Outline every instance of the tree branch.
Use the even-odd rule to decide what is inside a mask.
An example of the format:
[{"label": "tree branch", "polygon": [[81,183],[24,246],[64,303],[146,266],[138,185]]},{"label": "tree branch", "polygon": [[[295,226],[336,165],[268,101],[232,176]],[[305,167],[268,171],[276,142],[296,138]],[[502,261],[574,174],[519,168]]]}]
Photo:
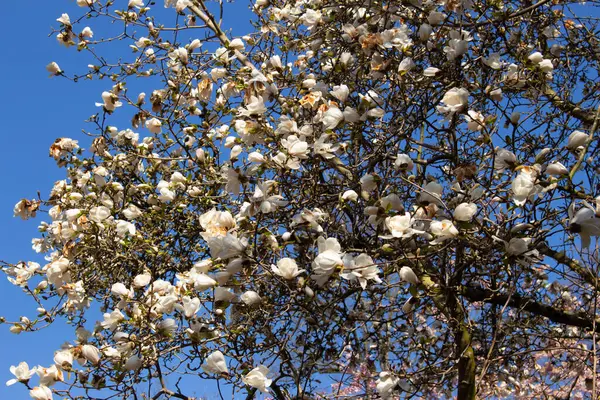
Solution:
[{"label": "tree branch", "polygon": [[[516,294],[511,295],[496,293],[491,290],[478,287],[465,286],[460,289],[460,294],[470,302],[477,302],[481,301],[486,303],[502,305],[507,304],[509,307],[521,309],[546,318],[553,322],[566,325],[592,330],[594,329],[594,321],[586,315],[582,313],[571,313],[560,310],[554,307],[537,302],[533,299]],[[600,326],[600,320],[596,322],[596,326]]]},{"label": "tree branch", "polygon": [[586,125],[593,125],[595,118],[595,113],[593,110],[589,110],[583,109],[569,101],[564,100],[551,88],[547,87],[544,91],[544,94],[552,104],[560,110],[579,120]]},{"label": "tree branch", "polygon": [[[229,48],[230,40],[223,31],[216,23],[210,14],[206,13],[199,8],[196,4],[199,4],[203,7],[202,1],[194,1],[194,4],[188,7],[192,12],[206,24],[206,26],[214,32],[219,40],[225,47]],[[237,49],[229,49],[233,51],[237,59],[243,64],[252,70],[256,70],[257,69],[249,59]]]},{"label": "tree branch", "polygon": [[600,288],[597,281],[597,278],[591,270],[587,269],[583,266],[578,261],[567,256],[564,252],[560,252],[552,249],[545,243],[540,244],[536,247],[542,254],[549,257],[553,259],[557,262],[564,265],[568,266],[572,271],[576,273],[587,283],[591,285],[596,289],[599,290]]},{"label": "tree branch", "polygon": [[475,358],[472,343],[472,339],[464,310],[458,299],[458,293],[447,288],[442,288],[434,283],[429,276],[423,274],[422,279],[423,285],[436,305],[451,321],[453,331],[455,339],[455,346],[458,359],[457,365],[458,375],[458,385],[457,400],[476,400],[476,380],[475,382],[476,370]]}]

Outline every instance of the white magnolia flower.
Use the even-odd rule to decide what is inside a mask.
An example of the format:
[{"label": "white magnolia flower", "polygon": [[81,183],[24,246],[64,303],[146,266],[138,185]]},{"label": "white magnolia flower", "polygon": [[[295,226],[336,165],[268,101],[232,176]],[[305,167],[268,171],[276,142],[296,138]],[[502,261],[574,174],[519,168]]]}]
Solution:
[{"label": "white magnolia flower", "polygon": [[528,56],[528,59],[532,62],[536,64],[538,64],[544,59],[543,55],[539,52],[535,52]]},{"label": "white magnolia flower", "polygon": [[162,128],[162,123],[159,119],[155,118],[152,118],[146,121],[146,127],[150,132],[154,134],[158,134],[162,132],[161,126]]},{"label": "white magnolia flower", "polygon": [[281,140],[281,144],[286,150],[288,155],[295,158],[304,159],[308,158],[309,149],[308,144],[305,140],[299,138],[295,135],[289,135],[288,137]]},{"label": "white magnolia flower", "polygon": [[207,240],[212,237],[217,236],[223,236],[235,229],[236,223],[232,215],[229,211],[219,211],[214,208],[199,217],[200,224],[205,231],[201,234],[204,239]]},{"label": "white magnolia flower", "polygon": [[335,129],[340,122],[344,120],[344,115],[338,107],[330,106],[324,114],[322,120],[323,125],[325,130]]},{"label": "white magnolia flower", "polygon": [[506,250],[509,255],[519,256],[525,253],[529,250],[529,245],[533,240],[530,238],[511,238],[506,245]]},{"label": "white magnolia flower", "polygon": [[388,399],[392,397],[394,389],[396,388],[399,382],[399,378],[392,373],[388,371],[384,371],[379,373],[379,378],[376,383],[376,388],[382,399]]},{"label": "white magnolia flower", "polygon": [[497,70],[502,68],[503,64],[503,63],[500,58],[500,54],[498,53],[491,53],[488,58],[483,58],[483,63],[493,69]]},{"label": "white magnolia flower", "polygon": [[103,321],[99,324],[105,329],[112,330],[116,329],[120,322],[124,320],[124,316],[120,310],[116,309],[110,313],[103,313]]},{"label": "white magnolia flower", "polygon": [[445,104],[437,107],[439,112],[446,114],[446,113],[450,113],[450,114],[463,111],[468,105],[469,93],[466,89],[462,88],[458,88],[454,87],[447,91],[443,97],[441,102]]},{"label": "white magnolia flower", "polygon": [[431,25],[427,24],[423,23],[425,24],[421,24],[418,30],[418,36],[421,41],[427,41],[431,35],[433,31],[433,29]]},{"label": "white magnolia flower", "polygon": [[231,150],[230,153],[230,160],[233,161],[237,160],[240,154],[242,153],[243,149],[241,145],[234,145]]},{"label": "white magnolia flower", "polygon": [[528,198],[536,192],[535,182],[537,175],[537,170],[532,167],[523,167],[520,171],[518,176],[513,180],[511,187],[513,194],[513,200],[516,204],[520,206],[524,205]]},{"label": "white magnolia flower", "polygon": [[50,147],[50,154],[55,160],[59,161],[61,157],[63,157],[73,152],[79,148],[78,141],[68,138],[58,138]]},{"label": "white magnolia flower", "polygon": [[432,77],[436,75],[440,70],[439,68],[434,67],[430,66],[430,67],[425,68],[423,72],[423,75],[427,77]]},{"label": "white magnolia flower", "polygon": [[498,89],[491,90],[489,93],[490,98],[495,101],[501,101],[503,97],[502,89],[498,88]]},{"label": "white magnolia flower", "polygon": [[416,65],[412,59],[408,57],[403,59],[400,63],[398,68],[398,72],[402,74],[407,72],[413,69]]},{"label": "white magnolia flower", "polygon": [[10,372],[16,377],[6,382],[7,387],[15,383],[20,382],[28,382],[31,377],[36,373],[36,368],[29,369],[29,365],[25,362],[21,362],[18,366],[10,366]]},{"label": "white magnolia flower", "polygon": [[248,102],[245,107],[240,107],[238,110],[238,115],[243,116],[248,116],[260,115],[264,114],[267,110],[264,104],[263,98],[261,97],[251,96]]},{"label": "white magnolia flower", "polygon": [[62,71],[59,66],[56,62],[51,62],[46,66],[46,70],[50,73],[50,76],[54,76],[58,75],[63,72]]},{"label": "white magnolia flower", "polygon": [[133,283],[133,287],[138,288],[144,287],[150,283],[151,279],[151,274],[146,272],[147,273],[140,274],[135,277]]},{"label": "white magnolia flower", "polygon": [[130,357],[129,357],[125,363],[123,367],[127,370],[130,371],[135,371],[140,369],[143,363],[143,361],[138,355],[134,355]]},{"label": "white magnolia flower", "polygon": [[158,334],[165,337],[173,337],[178,328],[177,323],[174,319],[170,318],[161,321],[158,325],[156,331],[157,329]]},{"label": "white magnolia flower", "polygon": [[25,286],[29,280],[35,275],[36,271],[40,270],[41,266],[37,263],[33,262],[26,262],[28,263],[20,262],[14,268],[8,269],[7,273],[9,274],[8,279],[12,284],[19,286]]},{"label": "white magnolia flower", "polygon": [[123,215],[129,220],[132,220],[138,218],[142,215],[142,211],[136,206],[132,204],[131,203],[128,207],[122,210]]},{"label": "white magnolia flower", "polygon": [[442,23],[445,19],[447,15],[441,12],[433,11],[427,16],[428,23],[431,25],[438,25]]},{"label": "white magnolia flower", "polygon": [[330,93],[330,94],[341,102],[343,103],[347,100],[349,93],[349,88],[345,85],[341,84],[343,85],[334,86]]},{"label": "white magnolia flower", "polygon": [[465,117],[467,121],[467,128],[473,131],[481,131],[485,125],[485,118],[482,113],[473,110],[469,110],[467,114]]},{"label": "white magnolia flower", "polygon": [[519,121],[521,116],[520,112],[516,111],[513,111],[510,116],[510,121],[513,125],[517,125]]},{"label": "white magnolia flower", "polygon": [[263,155],[256,151],[249,154],[248,155],[248,161],[260,164],[264,163],[266,159],[265,158]]},{"label": "white magnolia flower", "polygon": [[248,306],[252,306],[258,304],[262,301],[262,299],[258,293],[250,290],[245,292],[240,296],[241,301]]},{"label": "white magnolia flower", "polygon": [[314,153],[326,159],[331,159],[335,157],[334,153],[338,150],[339,146],[326,142],[329,138],[329,134],[323,134],[314,142],[313,147]]},{"label": "white magnolia flower", "polygon": [[550,49],[550,53],[557,58],[560,57],[562,52],[565,48],[566,47],[562,45],[557,43],[555,43],[551,45]]},{"label": "white magnolia flower", "polygon": [[553,26],[549,25],[542,31],[543,34],[550,39],[555,39],[559,37],[560,37],[561,34],[559,29],[558,29]]},{"label": "white magnolia flower", "polygon": [[547,73],[552,72],[554,68],[552,61],[549,59],[543,59],[538,65],[538,66],[542,72]]},{"label": "white magnolia flower", "polygon": [[144,0],[129,0],[128,4],[128,8],[141,8],[144,6],[143,1]]},{"label": "white magnolia flower", "polygon": [[448,239],[455,238],[459,233],[457,229],[454,225],[450,220],[445,219],[441,221],[432,221],[430,225],[430,229],[432,234],[436,236],[435,240],[430,243],[434,244],[440,243]]},{"label": "white magnolia flower", "polygon": [[550,175],[559,176],[568,174],[568,170],[562,163],[558,162],[553,162],[547,166],[545,172]]},{"label": "white magnolia flower", "polygon": [[[210,73],[211,75],[212,80],[216,82],[216,81],[227,76],[227,69],[223,68],[213,68]],[[212,92],[212,88],[208,88],[209,84],[206,84],[207,88],[205,89],[210,90],[211,94]],[[198,42],[194,44],[196,45],[201,44],[198,40]],[[190,44],[190,49],[192,48],[192,44]],[[209,96],[205,96],[209,98],[211,97]]]},{"label": "white magnolia flower", "polygon": [[411,171],[414,167],[414,163],[410,156],[406,154],[398,154],[394,163],[394,167],[399,170],[404,171]]},{"label": "white magnolia flower", "polygon": [[178,304],[177,303],[178,297],[173,294],[167,294],[163,295],[157,294],[158,301],[152,306],[152,311],[158,314],[169,314],[173,312],[176,308]]},{"label": "white magnolia flower", "polygon": [[62,24],[69,26],[71,25],[71,23],[69,15],[65,13],[63,13],[56,21],[60,22]]},{"label": "white magnolia flower", "polygon": [[122,106],[122,102],[118,101],[118,96],[110,92],[106,91],[104,92],[103,92],[101,96],[103,101],[103,103],[96,103],[96,106],[100,107],[104,107],[104,109],[110,112],[114,111],[117,108]]},{"label": "white magnolia flower", "polygon": [[348,190],[343,193],[341,198],[344,200],[353,201],[357,201],[358,199],[358,194],[353,190]]},{"label": "white magnolia flower", "polygon": [[387,49],[392,48],[407,49],[411,47],[412,41],[409,36],[410,32],[406,25],[400,25],[399,27],[388,29],[382,32],[380,36],[382,44],[381,42],[380,46]]},{"label": "white magnolia flower", "polygon": [[197,268],[193,268],[189,273],[189,282],[194,285],[195,290],[199,291],[203,291],[211,288],[217,284],[216,280],[215,280],[203,272],[199,272]]},{"label": "white magnolia flower", "polygon": [[81,354],[84,359],[94,365],[98,365],[98,364],[100,360],[100,353],[98,349],[94,346],[92,345],[86,344],[82,346],[81,350]]},{"label": "white magnolia flower", "polygon": [[494,167],[497,171],[502,172],[505,168],[512,169],[516,166],[517,160],[515,154],[510,151],[503,148],[497,148],[495,157],[494,162]]},{"label": "white magnolia flower", "polygon": [[[286,137],[291,134],[303,136],[312,134],[312,132],[303,132],[298,126],[296,120],[287,116],[281,116],[277,128],[274,132],[278,135],[281,135]],[[236,124],[239,125],[239,121],[236,121]],[[236,125],[236,130],[240,131]],[[320,94],[322,92],[316,92]]]},{"label": "white magnolia flower", "polygon": [[400,277],[403,281],[408,282],[414,285],[418,285],[420,281],[419,280],[417,276],[411,268],[407,266],[405,266],[400,269],[399,273]]},{"label": "white magnolia flower", "polygon": [[304,13],[300,18],[303,24],[307,26],[309,30],[311,29],[322,21],[322,15],[321,11],[311,9],[307,9]]},{"label": "white magnolia flower", "polygon": [[357,122],[361,120],[361,117],[357,110],[349,106],[344,109],[343,114],[344,112],[344,118],[346,122],[353,123]]},{"label": "white magnolia flower", "polygon": [[446,53],[448,60],[453,60],[460,57],[466,53],[468,49],[468,42],[472,40],[472,38],[468,32],[463,30],[459,31],[455,30],[449,31],[449,38],[448,45],[443,48],[444,53]]},{"label": "white magnolia flower", "polygon": [[417,233],[423,233],[420,231],[414,230],[412,227],[414,223],[414,218],[407,212],[403,215],[398,215],[391,217],[387,217],[385,220],[385,226],[391,233],[390,237],[381,237],[386,238],[408,238],[412,236]]},{"label": "white magnolia flower", "polygon": [[183,174],[178,171],[177,171],[173,173],[170,178],[171,183],[178,183],[183,184],[187,183],[187,179]]},{"label": "white magnolia flower", "polygon": [[132,298],[133,296],[133,291],[129,289],[122,283],[118,282],[118,283],[113,284],[111,288],[111,293],[116,296],[124,298]]},{"label": "white magnolia flower", "polygon": [[418,199],[418,203],[423,204],[433,204],[442,205],[441,197],[443,189],[442,185],[434,181],[431,181],[425,185],[419,195]]},{"label": "white magnolia flower", "polygon": [[243,252],[246,247],[247,241],[241,240],[231,233],[228,233],[224,236],[217,236],[211,237],[207,240],[210,250],[211,256],[214,258],[229,259],[238,256]]},{"label": "white magnolia flower", "polygon": [[365,289],[367,285],[368,280],[374,280],[377,284],[382,282],[378,275],[380,271],[378,267],[374,263],[371,257],[363,253],[356,257],[353,257],[349,255],[345,255],[343,259],[344,267],[343,273],[340,274],[341,277],[348,280],[358,280],[362,288]]},{"label": "white magnolia flower", "polygon": [[[141,37],[135,42],[135,46],[138,48],[142,48],[142,49],[151,45],[152,45],[153,41],[145,37]],[[147,49],[146,54],[147,55],[149,56],[154,54],[154,50],[152,49]]]},{"label": "white magnolia flower", "polygon": [[600,236],[600,218],[597,218],[595,211],[591,206],[584,206],[575,213],[575,205],[574,203],[568,208],[569,222],[569,230],[573,233],[579,234],[582,243],[582,247],[587,248],[590,246],[590,239],[592,236],[596,237]]},{"label": "white magnolia flower", "polygon": [[53,395],[51,389],[50,390],[47,386],[41,385],[35,387],[29,391],[29,393],[32,399],[37,400],[53,400]]},{"label": "white magnolia flower", "polygon": [[229,48],[237,50],[242,51],[246,48],[245,47],[243,40],[240,38],[236,38],[229,42]]},{"label": "white magnolia flower", "polygon": [[274,55],[269,59],[269,63],[272,68],[278,69],[282,69],[283,67],[281,59],[282,58],[278,55]]},{"label": "white magnolia flower", "polygon": [[290,280],[295,278],[301,273],[306,271],[303,269],[299,270],[296,261],[290,258],[282,258],[277,262],[277,266],[273,265],[271,267],[272,271],[277,275],[287,280]]},{"label": "white magnolia flower", "polygon": [[68,48],[71,46],[75,45],[75,35],[72,31],[68,31],[66,30],[61,32],[56,35],[56,38],[59,44],[64,46]]},{"label": "white magnolia flower", "polygon": [[567,148],[571,150],[577,149],[577,148],[586,144],[589,140],[589,136],[585,133],[581,131],[575,130],[570,135],[568,139]]},{"label": "white magnolia flower", "polygon": [[65,350],[60,350],[55,353],[54,359],[54,363],[60,368],[64,370],[70,370],[73,364],[74,358],[72,351],[69,349],[63,349]]},{"label": "white magnolia flower", "polygon": [[237,297],[236,294],[231,291],[231,290],[224,287],[216,287],[214,291],[214,301],[217,302],[226,302],[230,303],[236,301]]},{"label": "white magnolia flower", "polygon": [[374,206],[368,206],[364,208],[364,215],[368,216],[367,222],[368,220],[369,224],[373,225],[374,227],[380,224],[384,221],[383,217],[380,212],[380,207]]},{"label": "white magnolia flower", "polygon": [[40,366],[36,367],[36,372],[39,377],[40,381],[40,385],[48,386],[52,386],[57,382],[63,381],[63,373],[60,369],[59,370],[55,364],[50,367],[46,368]]},{"label": "white magnolia flower", "polygon": [[501,239],[494,236],[493,238],[504,243],[505,249],[508,255],[516,257],[516,261],[520,264],[525,266],[535,262],[539,262],[543,258],[541,258],[538,250],[534,248],[532,249],[530,248],[533,243],[533,239],[529,237],[525,237],[521,238],[517,237],[512,238],[507,242]]},{"label": "white magnolia flower", "polygon": [[111,212],[109,208],[104,206],[98,206],[91,209],[90,210],[89,215],[89,219],[97,223],[100,223],[107,219],[111,214]]},{"label": "white magnolia flower", "polygon": [[189,296],[183,296],[182,298],[183,308],[183,312],[186,318],[191,318],[199,311],[200,307],[200,299],[196,297],[192,298]]},{"label": "white magnolia flower", "polygon": [[271,180],[256,183],[254,194],[250,199],[251,203],[245,202],[240,213],[243,215],[253,216],[260,212],[267,214],[273,212],[278,208],[287,204],[281,195],[274,194],[270,194],[274,189],[275,181]]},{"label": "white magnolia flower", "polygon": [[374,191],[377,187],[377,183],[374,175],[369,174],[365,174],[367,175],[362,176],[360,180],[362,190],[369,192]]},{"label": "white magnolia flower", "polygon": [[402,202],[402,201],[398,195],[394,193],[392,193],[386,196],[385,196],[380,199],[380,206],[385,210],[403,211],[404,209]]},{"label": "white magnolia flower", "polygon": [[40,204],[40,201],[34,201],[23,199],[16,203],[13,209],[13,214],[15,217],[19,217],[24,220],[26,220],[30,218],[35,217]]},{"label": "white magnolia flower", "polygon": [[91,28],[90,27],[86,27],[82,30],[81,35],[82,37],[87,38],[92,38],[93,36],[93,32]]},{"label": "white magnolia flower", "polygon": [[158,199],[162,202],[166,203],[172,201],[176,198],[176,194],[175,191],[171,190],[170,183],[164,180],[162,180],[157,184],[157,189],[159,193]]},{"label": "white magnolia flower", "polygon": [[225,359],[223,353],[219,351],[215,351],[208,356],[205,361],[202,365],[203,370],[208,373],[219,374],[227,374],[229,373]]},{"label": "white magnolia flower", "polygon": [[265,366],[261,365],[254,369],[242,378],[242,380],[245,384],[258,389],[265,393],[269,392],[268,388],[271,384],[272,380],[267,378],[267,374],[269,373],[269,369]]},{"label": "white magnolia flower", "polygon": [[174,7],[179,13],[185,10],[185,9],[193,4],[191,0],[165,0],[164,3],[164,7],[166,8],[170,7]]},{"label": "white magnolia flower", "polygon": [[312,278],[316,281],[319,286],[323,286],[337,267],[343,265],[341,247],[336,238],[327,238],[319,237],[318,242],[318,254],[314,261],[312,262],[313,272]]},{"label": "white magnolia flower", "polygon": [[134,236],[136,233],[136,228],[134,224],[130,222],[122,220],[118,220],[117,223],[116,227],[116,231],[119,237]]},{"label": "white magnolia flower", "polygon": [[477,212],[477,205],[473,203],[460,203],[455,209],[453,215],[455,220],[460,221],[470,221]]}]

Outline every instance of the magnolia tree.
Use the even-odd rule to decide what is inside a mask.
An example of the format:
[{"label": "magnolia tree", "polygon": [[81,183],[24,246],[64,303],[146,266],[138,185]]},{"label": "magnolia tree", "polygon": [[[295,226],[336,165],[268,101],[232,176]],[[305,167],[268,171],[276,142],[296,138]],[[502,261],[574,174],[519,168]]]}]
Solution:
[{"label": "magnolia tree", "polygon": [[598,74],[600,40],[593,2],[560,1],[428,0],[355,2],[342,0],[258,0],[250,6],[252,22],[246,36],[235,37],[226,28],[233,5],[198,0],[143,1],[77,0],[78,16],[63,14],[54,33],[59,45],[81,53],[81,71],[63,71],[55,61],[46,66],[51,75],[76,81],[97,80],[106,88],[89,99],[92,115],[81,138],[57,138],[49,152],[66,174],[46,197],[20,200],[13,212],[23,220],[47,212],[32,246],[47,262],[3,262],[7,279],[38,303],[37,312],[16,321],[2,320],[14,334],[35,331],[56,322],[72,325],[74,335],[59,349],[48,349],[48,363],[33,368],[24,362],[12,368],[13,380],[37,400],[72,398],[191,399],[200,394],[213,398],[255,398],[264,393],[274,399],[361,398],[459,398],[580,399],[597,397],[597,350],[600,214]]}]

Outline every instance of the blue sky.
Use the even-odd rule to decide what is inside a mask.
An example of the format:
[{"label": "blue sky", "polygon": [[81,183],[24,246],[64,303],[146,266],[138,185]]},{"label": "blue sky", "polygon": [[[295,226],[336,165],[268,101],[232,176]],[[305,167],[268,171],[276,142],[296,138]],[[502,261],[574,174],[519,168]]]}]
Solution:
[{"label": "blue sky", "polygon": [[[91,114],[93,103],[89,98],[91,93],[82,85],[71,84],[64,80],[50,79],[44,65],[54,59],[64,60],[65,66],[73,61],[76,54],[58,46],[54,38],[48,38],[51,25],[57,26],[54,20],[59,17],[64,6],[74,6],[74,2],[60,1],[42,1],[35,4],[20,2],[6,2],[0,15],[0,31],[4,38],[12,38],[6,41],[4,50],[6,57],[0,65],[0,83],[4,94],[0,109],[0,116],[3,122],[1,141],[3,150],[0,159],[0,172],[6,186],[0,199],[0,259],[10,262],[25,260],[44,261],[31,248],[31,239],[37,235],[37,221],[22,221],[18,218],[13,218],[13,205],[24,197],[34,198],[38,189],[43,195],[48,193],[54,182],[62,178],[63,173],[48,156],[48,148],[56,138],[62,136],[76,135],[82,127],[82,120]],[[48,366],[52,361],[53,351],[72,335],[65,327],[57,326],[38,333],[15,335],[10,333],[7,325],[0,325],[0,398],[27,398],[27,392],[19,385],[6,387],[4,382],[12,378],[8,368],[26,359],[30,365],[41,364]],[[0,280],[0,314],[12,320],[23,314],[34,319],[36,306],[16,287],[12,286],[3,275]]]},{"label": "blue sky", "polygon": [[[54,37],[48,37],[52,27],[59,27],[55,20],[65,11],[73,18],[83,11],[71,0],[29,2],[5,2],[0,17],[0,33],[5,39],[3,46],[5,56],[0,64],[0,79],[3,95],[0,105],[2,155],[0,159],[0,174],[5,185],[0,201],[0,259],[9,262],[34,260],[43,265],[44,260],[31,249],[31,239],[38,236],[37,227],[42,218],[26,221],[13,217],[13,206],[22,198],[36,198],[38,189],[45,199],[54,182],[65,177],[64,173],[48,155],[49,147],[57,137],[67,137],[86,141],[81,131],[85,126],[84,120],[99,111],[93,103],[100,101],[101,92],[110,88],[110,82],[81,82],[76,84],[63,79],[49,77],[45,67],[50,61],[56,61],[64,71],[83,70],[88,62],[85,55],[58,45]],[[12,378],[8,368],[25,360],[32,366],[39,364],[48,366],[52,363],[53,353],[62,343],[73,339],[73,331],[59,323],[41,332],[14,335],[8,331],[9,325],[0,325],[0,399],[28,398],[22,385],[5,386],[4,382]],[[19,288],[11,285],[2,274],[0,280],[0,315],[16,321],[21,314],[34,319],[36,306]],[[246,2],[239,2],[235,5],[230,5],[225,27],[234,26],[238,29],[249,29],[247,22],[250,17]],[[92,20],[90,24],[97,37],[103,33],[93,25],[97,22]],[[162,0],[158,0],[156,9],[163,14]],[[241,35],[249,31],[236,31]]]}]

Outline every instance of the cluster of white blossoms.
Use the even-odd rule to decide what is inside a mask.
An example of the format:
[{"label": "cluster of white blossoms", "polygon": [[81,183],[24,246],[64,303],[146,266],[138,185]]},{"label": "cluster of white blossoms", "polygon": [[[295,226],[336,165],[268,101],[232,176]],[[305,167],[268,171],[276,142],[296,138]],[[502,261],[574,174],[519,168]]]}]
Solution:
[{"label": "cluster of white blossoms", "polygon": [[[262,391],[284,399],[286,393],[314,390],[314,377],[331,372],[342,347],[357,347],[360,361],[352,391],[369,381],[382,398],[394,398],[401,392],[416,396],[429,390],[439,398],[455,393],[444,374],[434,385],[426,379],[460,368],[465,358],[501,378],[503,373],[472,349],[490,349],[498,359],[536,345],[521,336],[514,343],[489,343],[489,320],[517,322],[519,317],[502,311],[490,318],[487,303],[541,314],[544,318],[568,320],[584,294],[571,295],[567,283],[578,273],[585,282],[579,288],[595,285],[571,257],[551,248],[579,235],[582,253],[592,251],[591,239],[600,236],[600,195],[596,194],[595,128],[599,119],[588,112],[591,83],[581,88],[581,104],[571,104],[556,85],[570,86],[563,71],[584,61],[564,59],[577,35],[575,22],[562,23],[558,4],[542,2],[521,12],[520,5],[471,0],[354,4],[343,2],[257,0],[253,7],[259,29],[246,35],[233,38],[202,0],[164,0],[164,9],[154,15],[155,2],[132,0],[121,4],[100,0],[77,0],[83,16],[60,15],[56,37],[61,45],[89,52],[92,60],[83,76],[106,85],[95,97],[92,138],[58,138],[49,153],[67,177],[55,183],[47,199],[22,199],[14,206],[14,215],[26,220],[47,213],[32,248],[46,259],[3,266],[9,281],[39,302],[38,317],[9,322],[13,333],[32,331],[64,315],[76,328],[76,338],[56,351],[52,366],[30,368],[24,361],[10,371],[16,376],[7,384],[24,383],[35,400],[50,400],[71,390],[114,389],[126,397],[143,382],[150,382],[147,397],[188,397],[167,386],[165,377],[178,371],[234,386],[234,393]],[[102,18],[123,26],[123,33],[105,40],[107,26],[77,27]],[[96,51],[112,42],[128,42],[114,63]],[[460,398],[469,398],[462,386],[475,393],[475,377],[460,371]],[[482,394],[498,398],[498,388],[482,376]],[[72,77],[53,61],[45,67],[52,77]],[[551,275],[564,273],[543,263],[548,259],[570,268],[560,280]],[[535,29],[518,25],[539,7]],[[566,305],[550,314],[533,302]],[[541,293],[526,301],[520,292],[534,285]],[[86,318],[96,306],[103,311],[95,324]],[[511,382],[515,397],[526,390]],[[39,386],[28,383],[37,374]]]}]

